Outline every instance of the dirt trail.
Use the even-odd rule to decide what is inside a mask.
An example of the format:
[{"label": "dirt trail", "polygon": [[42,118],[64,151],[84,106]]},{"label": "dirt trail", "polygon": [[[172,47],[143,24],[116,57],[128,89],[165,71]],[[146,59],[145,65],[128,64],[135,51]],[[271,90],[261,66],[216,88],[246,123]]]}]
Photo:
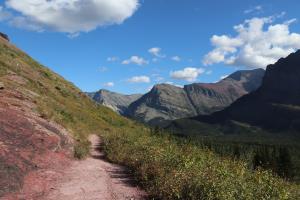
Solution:
[{"label": "dirt trail", "polygon": [[79,161],[74,161],[69,168],[66,169],[61,178],[57,182],[50,193],[44,198],[47,200],[128,200],[133,200],[142,199],[146,194],[137,187],[132,185],[132,181],[124,168],[120,166],[109,163],[103,159],[104,155],[99,150],[100,140],[98,136],[92,135],[90,138],[91,144],[91,156],[85,160]]}]

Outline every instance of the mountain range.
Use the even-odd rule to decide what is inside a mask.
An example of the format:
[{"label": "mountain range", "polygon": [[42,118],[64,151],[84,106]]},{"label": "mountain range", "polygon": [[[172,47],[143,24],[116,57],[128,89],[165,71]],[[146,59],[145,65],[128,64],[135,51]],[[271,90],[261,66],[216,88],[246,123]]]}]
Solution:
[{"label": "mountain range", "polygon": [[265,71],[262,69],[256,69],[254,70],[244,70],[236,72],[216,83],[197,83],[186,85],[182,88],[168,84],[159,84],[154,86],[151,91],[143,95],[123,95],[105,90],[101,90],[95,93],[88,93],[88,95],[101,104],[111,108],[121,114],[138,121],[152,125],[163,125],[168,121],[183,118],[196,116],[202,114],[209,114],[223,109],[240,97],[248,93],[257,89],[261,84],[263,76]]},{"label": "mountain range", "polygon": [[286,132],[288,131],[299,134],[300,128],[300,49],[296,52],[291,54],[286,58],[282,58],[274,64],[268,66],[261,86],[256,90],[240,98],[231,105],[223,110],[209,115],[201,115],[187,119],[183,119],[172,122],[168,127],[174,129],[179,129],[183,132],[189,132],[192,126],[199,131],[199,129],[194,127],[203,127],[202,123],[216,125],[220,125],[228,128],[230,125],[230,129],[232,132],[233,124],[246,127],[252,126],[257,127],[274,132]]}]

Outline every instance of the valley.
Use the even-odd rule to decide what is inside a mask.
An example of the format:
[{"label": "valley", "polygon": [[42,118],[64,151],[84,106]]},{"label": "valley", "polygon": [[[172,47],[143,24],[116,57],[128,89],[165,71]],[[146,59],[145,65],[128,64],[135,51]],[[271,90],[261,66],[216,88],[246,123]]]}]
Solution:
[{"label": "valley", "polygon": [[3,0],[0,4],[0,200],[300,200],[300,59],[299,4],[298,0],[274,1],[270,0],[256,1],[195,1],[91,0]]}]

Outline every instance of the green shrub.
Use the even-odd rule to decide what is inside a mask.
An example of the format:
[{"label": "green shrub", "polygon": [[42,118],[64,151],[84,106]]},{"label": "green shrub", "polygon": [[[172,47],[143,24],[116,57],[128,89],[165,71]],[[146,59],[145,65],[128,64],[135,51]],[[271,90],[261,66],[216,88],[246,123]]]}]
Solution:
[{"label": "green shrub", "polygon": [[90,149],[90,142],[86,141],[82,141],[84,142],[77,142],[79,143],[75,144],[74,149],[74,157],[78,159],[83,159],[87,157],[89,153]]},{"label": "green shrub", "polygon": [[195,200],[203,199],[210,200],[260,199],[274,199],[278,200],[289,199],[296,199],[296,194],[292,185],[274,175],[269,171],[259,169],[255,171],[249,169],[245,163],[222,157],[206,149],[201,148],[188,141],[180,140],[167,135],[156,135],[145,129],[136,127],[134,130],[124,129],[119,131],[103,135],[105,150],[110,160],[130,167],[137,179],[147,191],[151,195],[155,198],[170,200],[182,199]]}]

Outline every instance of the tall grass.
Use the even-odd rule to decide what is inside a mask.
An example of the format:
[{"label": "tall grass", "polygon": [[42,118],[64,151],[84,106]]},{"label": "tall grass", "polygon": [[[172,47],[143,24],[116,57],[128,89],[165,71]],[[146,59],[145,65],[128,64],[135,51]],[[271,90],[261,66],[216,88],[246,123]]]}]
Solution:
[{"label": "tall grass", "polygon": [[177,139],[167,135],[151,134],[150,131],[142,128],[129,131],[125,129],[116,132],[104,134],[104,144],[107,155],[110,160],[127,166],[131,169],[137,179],[149,193],[155,198],[170,200],[173,199],[200,200],[198,199],[213,200],[218,199],[223,200],[246,199],[272,199],[276,200],[291,199],[297,199],[296,187],[284,181],[270,172],[259,169],[255,171],[248,169],[246,163],[228,158],[221,157],[206,149],[202,149],[190,142]]}]

